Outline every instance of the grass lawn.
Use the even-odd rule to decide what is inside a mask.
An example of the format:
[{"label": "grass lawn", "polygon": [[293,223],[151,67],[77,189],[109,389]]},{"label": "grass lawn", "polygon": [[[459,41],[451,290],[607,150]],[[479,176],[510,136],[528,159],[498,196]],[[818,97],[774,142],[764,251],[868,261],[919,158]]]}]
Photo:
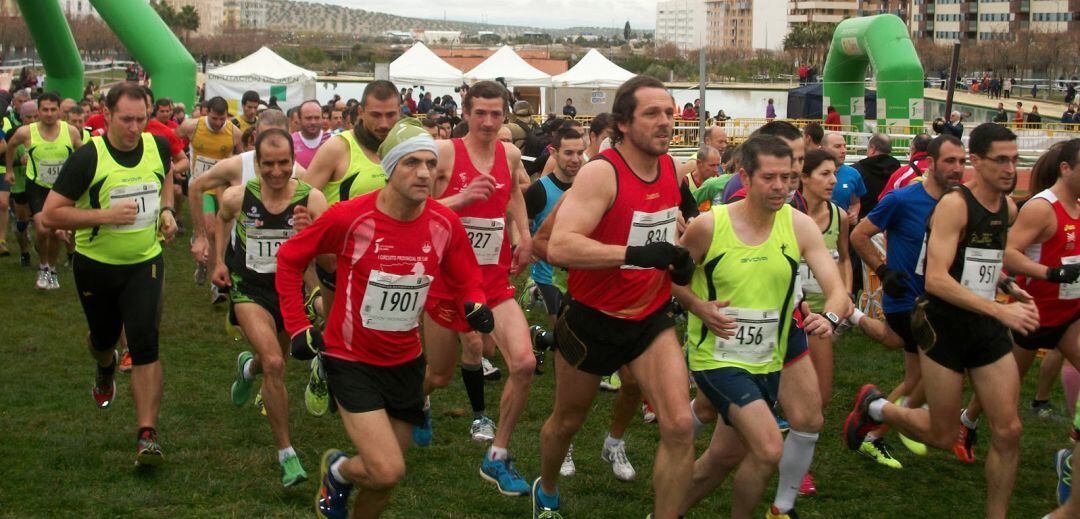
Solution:
[{"label": "grass lawn", "polygon": [[[165,389],[159,428],[167,464],[151,473],[133,469],[135,423],[127,375],[118,374],[119,396],[110,410],[96,410],[89,395],[94,370],[84,345],[86,326],[69,269],[62,270],[60,291],[43,293],[33,289],[34,273],[18,266],[17,256],[0,259],[0,290],[7,294],[9,317],[2,346],[10,371],[0,381],[0,456],[8,467],[0,481],[0,517],[311,517],[316,482],[310,481],[283,491],[268,425],[253,406],[236,409],[228,399],[236,355],[245,345],[226,340],[223,329],[224,307],[209,307],[206,288],[192,284],[192,266],[183,237],[169,247],[166,260],[167,290],[161,336]],[[797,502],[801,517],[978,517],[983,513],[985,486],[982,468],[990,436],[983,420],[976,465],[962,465],[950,453],[938,452],[917,459],[890,436],[894,454],[906,465],[902,471],[887,469],[844,449],[839,428],[856,389],[869,380],[887,388],[901,380],[901,353],[887,352],[856,333],[837,342],[836,389],[813,467],[820,495]],[[431,448],[412,448],[407,457],[408,472],[384,516],[396,518],[529,517],[529,498],[505,498],[477,475],[484,447],[468,440],[469,418],[454,417],[469,407],[462,385],[457,379],[451,387],[433,395],[436,438]],[[641,518],[652,509],[651,469],[658,438],[657,428],[636,418],[627,436],[629,457],[639,472],[636,483],[617,482],[599,456],[615,396],[606,392],[597,398],[594,411],[576,440],[577,477],[562,480],[563,509],[568,517]],[[1042,420],[1022,411],[1024,426],[1020,468],[1010,516],[1040,517],[1054,508],[1053,452],[1067,445],[1066,421]],[[311,418],[302,406],[305,365],[294,361],[288,367],[292,438],[311,480],[317,478],[319,456],[329,447],[352,449],[337,416]],[[530,480],[538,474],[538,430],[551,409],[554,375],[549,372],[537,378],[511,447],[521,471]],[[731,482],[692,511],[689,517],[717,517],[728,514]],[[489,415],[496,417],[500,382],[488,384]],[[1034,379],[1030,376],[1021,399],[1025,407],[1033,392]],[[1053,397],[1059,413],[1065,412],[1060,388]],[[698,453],[706,446],[707,434],[698,440]]]}]

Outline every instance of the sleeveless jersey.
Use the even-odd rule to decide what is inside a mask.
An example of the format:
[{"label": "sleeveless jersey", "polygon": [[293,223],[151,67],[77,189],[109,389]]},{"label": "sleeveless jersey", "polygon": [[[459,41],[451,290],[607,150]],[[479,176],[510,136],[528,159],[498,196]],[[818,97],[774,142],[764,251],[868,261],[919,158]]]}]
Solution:
[{"label": "sleeveless jersey", "polygon": [[40,123],[32,123],[29,127],[29,143],[26,148],[29,158],[27,165],[27,178],[39,186],[50,189],[57,179],[61,168],[74,149],[67,122],[58,121],[59,130],[56,138],[51,141],[45,140],[40,131]]},{"label": "sleeveless jersey", "polygon": [[[1056,230],[1052,237],[1043,243],[1030,245],[1024,252],[1031,260],[1050,267],[1080,262],[1080,251],[1077,247],[1077,235],[1080,230],[1080,218],[1072,218],[1053,192],[1047,189],[1034,196],[1031,201],[1042,199],[1049,203],[1053,209],[1056,219]],[[1065,284],[1052,283],[1044,280],[1019,276],[1017,282],[1034,298],[1040,317],[1040,326],[1045,327],[1057,326],[1070,323],[1080,317],[1080,282]]]},{"label": "sleeveless jersey", "polygon": [[[796,293],[800,295],[805,295],[805,299],[810,306],[812,311],[822,311],[825,298],[820,285],[810,269],[804,258],[801,258],[799,266],[799,278]],[[826,248],[834,261],[839,261],[838,241],[840,233],[840,222],[845,221],[841,216],[842,210],[834,203],[828,201],[829,211],[829,220],[826,228],[822,233]]]},{"label": "sleeveless jersey", "polygon": [[[667,154],[658,157],[658,175],[652,182],[645,182],[630,168],[616,148],[609,148],[597,156],[613,165],[617,189],[615,199],[588,237],[603,244],[639,246],[659,241],[675,244],[676,222],[679,203],[681,198],[673,159]],[[670,279],[667,271],[624,266],[593,270],[569,269],[568,288],[572,297],[583,304],[617,318],[635,321],[643,319],[670,300]]]},{"label": "sleeveless jersey", "polygon": [[[9,116],[5,115],[5,116],[0,117],[0,129],[3,132],[5,141],[10,139],[15,128]],[[0,175],[7,173],[6,164],[0,163]]]},{"label": "sleeveless jersey", "polygon": [[[1002,267],[1003,255],[1007,235],[1008,215],[1007,195],[1001,194],[999,211],[991,212],[984,208],[966,185],[960,185],[951,189],[959,190],[963,197],[967,208],[967,224],[959,241],[953,262],[949,268],[949,274],[968,290],[985,299],[991,300],[995,298],[997,284]],[[932,305],[940,309],[946,309],[959,317],[975,317],[974,313],[950,304],[928,292],[927,296]],[[927,234],[928,241],[931,231],[928,227]]]},{"label": "sleeveless jersey", "polygon": [[292,138],[294,146],[295,161],[303,167],[308,168],[317,151],[332,135],[328,132],[320,132],[320,136],[316,138],[317,143],[314,147],[310,147],[306,144],[301,132],[297,131],[292,134]]},{"label": "sleeveless jersey", "polygon": [[142,157],[136,166],[128,168],[117,163],[109,152],[103,137],[97,136],[91,139],[97,154],[97,166],[89,188],[76,200],[75,207],[82,209],[106,209],[119,202],[134,201],[137,205],[137,214],[134,223],[129,225],[105,225],[75,230],[76,251],[98,262],[114,265],[132,265],[152,259],[162,252],[157,233],[160,208],[160,193],[167,167],[162,163],[154,136],[148,133],[142,133]]},{"label": "sleeveless jersey", "polygon": [[[542,177],[539,181],[545,192],[546,202],[545,206],[536,216],[533,220],[530,232],[535,235],[554,207],[565,192],[557,186],[550,175]],[[539,284],[553,284],[553,273],[554,269],[551,264],[541,260],[533,262],[531,269],[531,275],[534,281]]]},{"label": "sleeveless jersey", "polygon": [[[372,162],[364,152],[352,131],[348,131],[337,135],[348,143],[350,151],[350,159],[349,164],[336,192],[334,202],[348,200],[355,197],[372,192],[385,187],[387,178],[379,163]],[[329,197],[331,192],[328,184],[325,194]]]},{"label": "sleeveless jersey", "polygon": [[769,236],[763,243],[753,246],[743,243],[733,230],[728,205],[722,205],[711,208],[714,225],[712,240],[702,262],[695,271],[691,286],[696,295],[706,301],[728,300],[732,303],[723,312],[734,317],[738,326],[733,338],[721,339],[712,334],[697,316],[690,312],[688,323],[688,358],[691,371],[700,371],[728,367],[738,367],[755,374],[766,374],[781,370],[787,347],[787,339],[792,323],[792,313],[795,302],[794,292],[801,257],[792,222],[793,209],[786,204],[776,213]]},{"label": "sleeveless jersey", "polygon": [[297,185],[288,206],[279,213],[271,213],[264,205],[261,196],[261,184],[258,178],[245,183],[244,198],[234,228],[234,236],[227,259],[227,265],[232,273],[240,276],[246,283],[271,291],[275,291],[276,254],[280,245],[293,235],[293,211],[297,205],[306,207],[311,186],[301,181],[297,181]]},{"label": "sleeveless jersey", "polygon": [[191,167],[192,177],[196,178],[207,171],[220,160],[231,157],[234,147],[233,134],[236,130],[232,123],[227,121],[222,129],[215,132],[210,129],[207,118],[205,116],[198,119],[194,133],[191,139]]},{"label": "sleeveless jersey", "polygon": [[[241,162],[242,177],[241,178],[241,185],[246,185],[248,182],[257,178],[257,174],[255,160],[255,153],[253,149],[252,151],[243,152],[239,155]],[[297,178],[298,169],[296,161],[294,163],[292,177]]]}]

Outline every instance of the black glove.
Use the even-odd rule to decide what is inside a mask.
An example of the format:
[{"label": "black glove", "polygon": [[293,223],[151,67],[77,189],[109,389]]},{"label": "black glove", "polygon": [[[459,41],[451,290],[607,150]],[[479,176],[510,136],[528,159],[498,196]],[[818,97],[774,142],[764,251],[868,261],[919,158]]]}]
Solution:
[{"label": "black glove", "polygon": [[654,268],[666,270],[668,266],[675,264],[680,248],[668,242],[661,241],[641,246],[627,246],[625,256],[625,264],[635,266],[646,268]]},{"label": "black glove", "polygon": [[907,288],[905,281],[909,280],[908,274],[904,272],[887,268],[885,264],[882,264],[874,271],[881,281],[884,292],[891,297],[897,298],[902,297],[906,294]]},{"label": "black glove", "polygon": [[307,361],[315,357],[319,352],[324,350],[324,343],[321,334],[317,328],[313,327],[308,328],[294,335],[291,340],[291,350],[292,356],[298,360]]},{"label": "black glove", "polygon": [[465,318],[472,329],[481,333],[491,333],[494,328],[494,318],[492,313],[486,304],[480,304],[472,302],[464,302]]},{"label": "black glove", "polygon": [[691,282],[696,266],[688,250],[681,247],[677,247],[677,253],[676,258],[672,265],[673,269],[670,273],[670,277],[675,284],[682,286],[686,286]]},{"label": "black glove", "polygon": [[1046,276],[1047,280],[1054,283],[1067,284],[1075,282],[1080,276],[1080,264],[1071,264],[1069,265],[1063,265],[1056,267],[1048,268]]}]

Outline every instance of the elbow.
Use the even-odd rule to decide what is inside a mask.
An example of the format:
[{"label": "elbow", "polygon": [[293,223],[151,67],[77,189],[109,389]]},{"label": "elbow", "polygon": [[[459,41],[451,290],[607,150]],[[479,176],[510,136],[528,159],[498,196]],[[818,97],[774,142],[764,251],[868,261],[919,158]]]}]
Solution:
[{"label": "elbow", "polygon": [[554,235],[543,245],[544,252],[548,262],[554,265],[566,266],[569,259],[565,251],[568,249],[559,246],[559,241]]}]

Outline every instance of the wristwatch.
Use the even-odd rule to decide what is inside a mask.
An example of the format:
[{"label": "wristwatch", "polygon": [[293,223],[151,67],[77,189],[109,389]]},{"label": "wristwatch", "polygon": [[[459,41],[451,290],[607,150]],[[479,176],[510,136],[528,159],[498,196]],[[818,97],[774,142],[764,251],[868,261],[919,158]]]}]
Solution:
[{"label": "wristwatch", "polygon": [[819,314],[826,319],[831,323],[834,330],[839,326],[840,322],[840,318],[836,314],[832,312],[826,311]]}]

